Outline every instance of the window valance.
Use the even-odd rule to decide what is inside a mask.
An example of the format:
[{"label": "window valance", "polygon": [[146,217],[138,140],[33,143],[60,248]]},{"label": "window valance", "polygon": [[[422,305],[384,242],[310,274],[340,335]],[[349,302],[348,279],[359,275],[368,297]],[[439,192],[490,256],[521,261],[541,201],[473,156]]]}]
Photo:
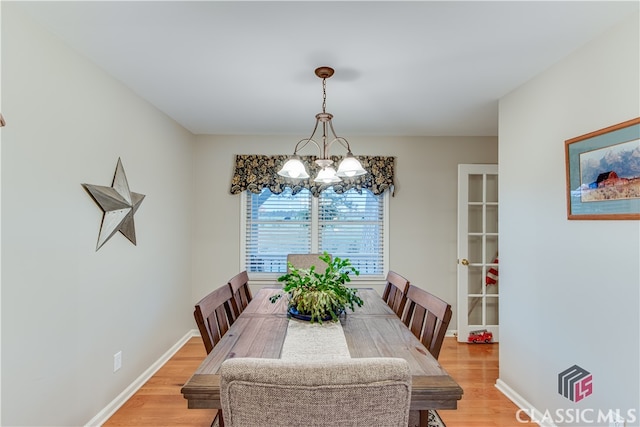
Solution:
[{"label": "window valance", "polygon": [[[389,190],[393,193],[394,189],[394,166],[395,158],[387,156],[357,156],[363,166],[369,173],[349,179],[345,179],[340,183],[331,185],[314,183],[312,178],[295,181],[281,176],[277,173],[289,156],[285,155],[237,155],[230,190],[231,194],[239,194],[247,190],[258,194],[265,188],[269,188],[274,195],[283,192],[286,187],[290,187],[294,195],[306,187],[316,197],[326,188],[333,186],[335,193],[342,193],[352,189],[359,191],[366,189],[377,195]],[[315,176],[319,168],[314,162],[317,156],[300,156],[311,176]],[[340,156],[330,156],[336,165],[343,158]]]}]

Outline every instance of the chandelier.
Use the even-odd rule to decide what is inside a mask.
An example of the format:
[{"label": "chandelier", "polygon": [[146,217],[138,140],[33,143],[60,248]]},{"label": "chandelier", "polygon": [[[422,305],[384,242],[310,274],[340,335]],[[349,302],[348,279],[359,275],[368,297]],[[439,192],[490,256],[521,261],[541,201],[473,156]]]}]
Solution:
[{"label": "chandelier", "polygon": [[[320,157],[314,161],[321,168],[313,182],[332,184],[341,182],[343,178],[349,178],[366,174],[367,172],[353,155],[348,142],[345,138],[336,135],[332,123],[333,115],[326,112],[326,79],[331,77],[335,73],[332,68],[324,66],[316,69],[314,74],[322,79],[323,97],[322,112],[317,114],[315,126],[310,137],[300,140],[295,146],[293,155],[287,160],[278,174],[284,177],[295,179],[305,179],[310,177],[298,154],[299,150],[312,142],[320,151]],[[329,158],[329,149],[336,141],[347,150],[346,157],[339,163],[337,172],[333,166],[334,161]],[[322,130],[322,142],[320,143],[313,139],[320,126]],[[332,138],[328,139],[327,130],[331,132]]]}]

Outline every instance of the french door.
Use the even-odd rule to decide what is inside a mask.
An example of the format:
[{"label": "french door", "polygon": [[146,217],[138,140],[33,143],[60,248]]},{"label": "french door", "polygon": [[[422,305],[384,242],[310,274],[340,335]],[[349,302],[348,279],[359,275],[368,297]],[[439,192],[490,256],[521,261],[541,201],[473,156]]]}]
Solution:
[{"label": "french door", "polygon": [[458,168],[458,261],[457,270],[458,292],[457,309],[458,341],[466,343],[470,332],[485,329],[493,334],[493,342],[499,342],[499,302],[498,267],[498,165],[462,164]]}]

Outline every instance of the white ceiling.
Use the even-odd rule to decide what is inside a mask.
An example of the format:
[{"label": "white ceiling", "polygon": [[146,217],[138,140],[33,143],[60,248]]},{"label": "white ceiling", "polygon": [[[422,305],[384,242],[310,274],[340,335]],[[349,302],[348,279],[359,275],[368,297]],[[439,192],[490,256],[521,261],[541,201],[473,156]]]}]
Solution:
[{"label": "white ceiling", "polygon": [[497,135],[497,100],[640,9],[636,1],[510,1],[489,2],[481,1],[354,1],[282,1],[192,1],[126,1],[22,2],[20,7],[86,57],[195,134],[290,134],[308,137],[322,104],[322,82],[314,74],[314,68],[327,64],[337,71],[327,82],[327,111],[334,114],[334,126],[339,135],[460,135]]}]

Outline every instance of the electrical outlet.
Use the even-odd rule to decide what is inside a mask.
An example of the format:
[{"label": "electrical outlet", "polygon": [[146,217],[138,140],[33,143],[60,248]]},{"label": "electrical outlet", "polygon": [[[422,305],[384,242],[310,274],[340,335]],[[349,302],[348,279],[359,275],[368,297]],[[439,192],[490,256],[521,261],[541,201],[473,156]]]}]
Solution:
[{"label": "electrical outlet", "polygon": [[115,372],[122,368],[122,351],[119,351],[115,354],[114,353],[113,361],[114,363],[113,370]]}]

